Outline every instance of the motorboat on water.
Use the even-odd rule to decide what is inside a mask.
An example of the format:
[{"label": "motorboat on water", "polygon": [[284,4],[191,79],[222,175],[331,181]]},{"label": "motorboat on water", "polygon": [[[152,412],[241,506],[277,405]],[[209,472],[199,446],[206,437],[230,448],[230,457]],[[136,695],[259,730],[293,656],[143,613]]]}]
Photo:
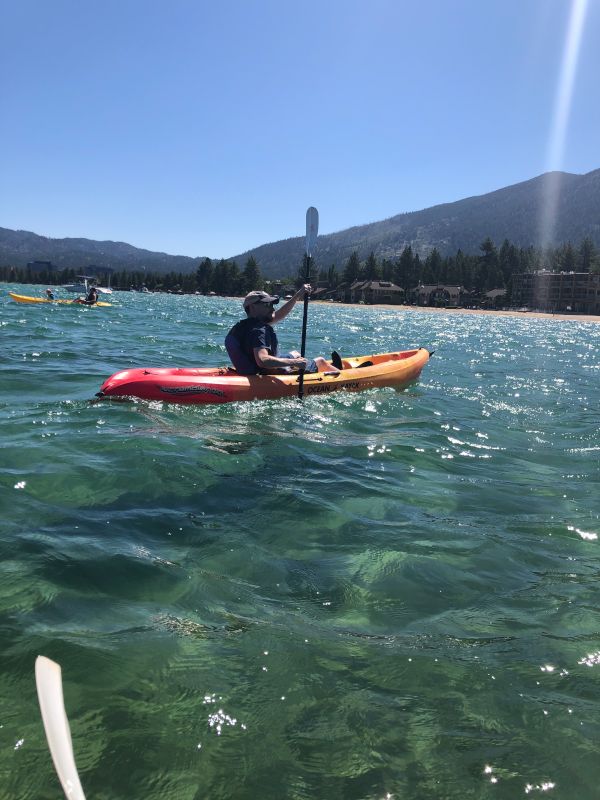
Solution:
[{"label": "motorboat on water", "polygon": [[87,294],[91,286],[95,286],[98,294],[111,295],[113,292],[112,288],[108,287],[102,287],[97,284],[97,278],[93,276],[78,275],[79,282],[71,284],[63,285],[61,288],[67,291],[79,294]]}]

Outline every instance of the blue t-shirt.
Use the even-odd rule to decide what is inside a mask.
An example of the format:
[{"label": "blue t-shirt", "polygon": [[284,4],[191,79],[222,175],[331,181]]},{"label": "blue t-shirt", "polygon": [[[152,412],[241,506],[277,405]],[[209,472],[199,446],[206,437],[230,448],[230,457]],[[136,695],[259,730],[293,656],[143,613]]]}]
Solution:
[{"label": "blue t-shirt", "polygon": [[254,355],[254,348],[266,348],[269,355],[278,356],[278,339],[272,326],[266,322],[251,318],[247,318],[235,324],[225,338],[225,345],[230,358],[237,372],[242,375],[258,374],[262,371],[256,362]]}]

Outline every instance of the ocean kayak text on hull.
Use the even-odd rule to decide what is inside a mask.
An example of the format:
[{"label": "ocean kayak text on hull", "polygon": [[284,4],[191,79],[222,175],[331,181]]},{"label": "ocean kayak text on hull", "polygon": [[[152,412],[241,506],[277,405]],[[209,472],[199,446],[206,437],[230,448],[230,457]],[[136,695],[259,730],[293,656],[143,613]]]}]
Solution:
[{"label": "ocean kayak text on hull", "polygon": [[[232,367],[214,368],[154,368],[125,370],[114,374],[103,383],[97,397],[101,398],[122,397],[190,404],[213,404],[243,401],[274,399],[298,396],[299,374],[289,374],[241,376]],[[304,392],[306,396],[331,393],[339,391],[355,391],[383,387],[404,388],[416,380],[431,355],[424,347],[420,349],[342,359],[343,370],[338,374],[323,372],[304,374]]]}]

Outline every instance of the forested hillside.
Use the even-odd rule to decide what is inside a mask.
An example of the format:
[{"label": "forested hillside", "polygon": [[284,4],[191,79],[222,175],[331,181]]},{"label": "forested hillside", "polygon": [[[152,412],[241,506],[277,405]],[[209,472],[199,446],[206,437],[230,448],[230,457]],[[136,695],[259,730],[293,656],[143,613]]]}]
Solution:
[{"label": "forested hillside", "polygon": [[[329,269],[334,265],[339,274],[355,251],[360,261],[366,261],[372,252],[379,262],[397,260],[407,248],[422,261],[435,251],[441,257],[454,257],[457,253],[476,254],[482,242],[489,237],[499,248],[506,239],[519,249],[542,247],[542,219],[551,192],[555,198],[555,223],[551,228],[549,244],[556,247],[568,242],[579,243],[586,239],[600,248],[600,169],[583,175],[564,173],[550,173],[487,194],[408,213],[399,214],[382,221],[320,236],[314,255],[320,268]],[[90,271],[91,266],[111,268],[116,272],[192,275],[204,259],[148,251],[120,242],[48,238],[28,232],[0,228],[0,266],[24,267],[34,260],[50,261],[60,270]],[[264,277],[272,279],[295,275],[301,262],[304,245],[303,236],[266,244],[227,259],[242,268],[251,256],[256,260]]]}]

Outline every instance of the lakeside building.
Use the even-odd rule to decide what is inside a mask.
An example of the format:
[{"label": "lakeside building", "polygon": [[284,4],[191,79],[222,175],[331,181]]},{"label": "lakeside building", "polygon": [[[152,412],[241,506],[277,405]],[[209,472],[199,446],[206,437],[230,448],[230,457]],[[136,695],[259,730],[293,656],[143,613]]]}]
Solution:
[{"label": "lakeside building", "polygon": [[548,312],[571,312],[595,315],[600,314],[600,273],[553,272],[542,270],[529,273],[515,273],[512,277],[511,303],[516,306]]},{"label": "lakeside building", "polygon": [[507,289],[494,289],[484,293],[481,300],[481,308],[494,309],[504,306],[507,295]]},{"label": "lakeside building", "polygon": [[404,289],[389,281],[373,280],[356,282],[350,286],[350,302],[354,303],[377,304],[404,304],[405,293]]},{"label": "lakeside building", "polygon": [[354,281],[350,286],[346,283],[338,284],[335,294],[336,299],[348,303],[381,304],[391,304],[402,305],[405,300],[405,290],[390,281],[372,280]]},{"label": "lakeside building", "polygon": [[266,291],[274,295],[280,296],[282,298],[293,295],[296,291],[296,286],[292,283],[285,283],[279,280],[273,281],[266,280],[265,285]]},{"label": "lakeside building", "polygon": [[421,306],[430,306],[456,308],[462,305],[463,297],[465,291],[462,286],[437,284],[433,285],[424,285],[420,284],[411,291],[415,304]]}]

